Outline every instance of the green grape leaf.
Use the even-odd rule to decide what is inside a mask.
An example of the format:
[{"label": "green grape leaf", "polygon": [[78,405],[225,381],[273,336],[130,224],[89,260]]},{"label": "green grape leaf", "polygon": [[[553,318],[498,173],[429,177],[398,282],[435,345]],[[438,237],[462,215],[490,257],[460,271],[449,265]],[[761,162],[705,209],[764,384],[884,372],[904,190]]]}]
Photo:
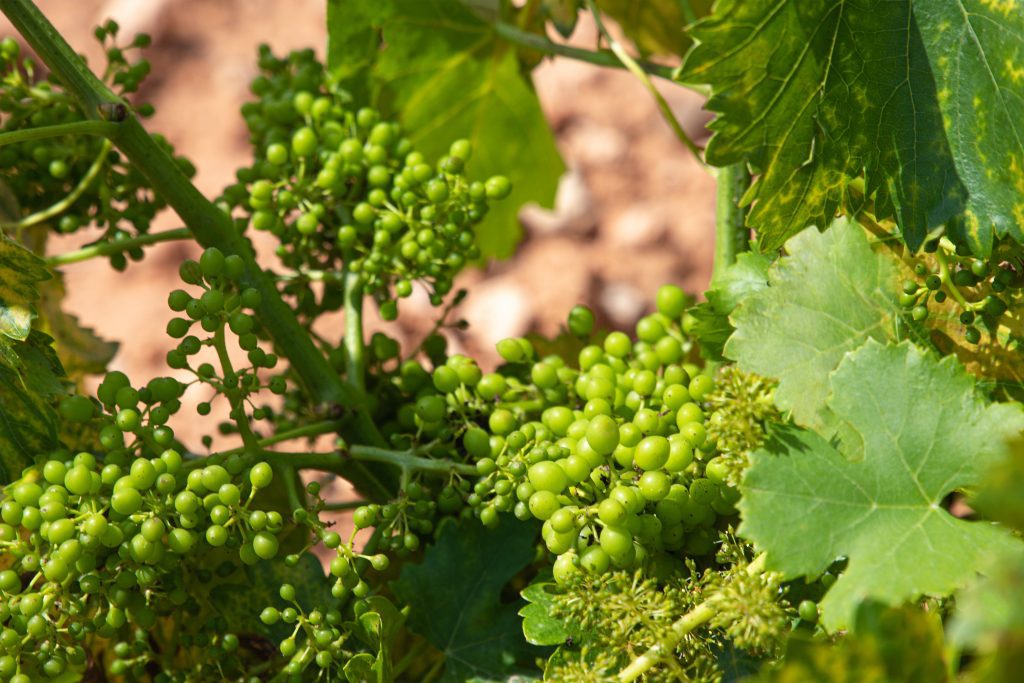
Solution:
[{"label": "green grape leaf", "polygon": [[208,584],[210,605],[228,621],[228,631],[239,634],[258,635],[279,642],[292,633],[292,626],[279,622],[272,626],[265,625],[259,618],[260,612],[267,606],[284,607],[278,592],[283,583],[291,583],[296,588],[296,600],[304,610],[320,609],[335,602],[330,592],[330,585],[317,558],[309,553],[303,553],[298,564],[292,568],[279,561],[261,561],[251,566],[241,565],[236,550],[232,556],[225,553],[221,562],[208,562],[209,567],[223,566],[225,570],[214,573],[229,577],[227,581]]},{"label": "green grape leaf", "polygon": [[994,236],[1011,235],[1016,241],[1024,243],[1024,65],[1024,9],[1015,2],[993,2],[989,0],[959,0],[955,2],[915,2],[914,12],[932,68],[949,143],[958,174],[969,194],[966,208],[958,221],[959,229],[975,253],[985,255],[991,251]]},{"label": "green grape leaf", "polygon": [[19,201],[13,191],[8,184],[0,179],[0,222],[9,223],[17,222],[21,217],[21,210]]},{"label": "green grape leaf", "polygon": [[345,676],[345,680],[351,683],[366,683],[379,680],[374,670],[375,658],[371,655],[367,653],[358,653],[351,657],[346,663],[343,670]]},{"label": "green grape leaf", "polygon": [[31,322],[35,315],[35,302],[39,299],[36,283],[51,278],[43,260],[17,242],[0,233],[0,344],[10,343],[5,340],[26,341],[31,330]]},{"label": "green grape leaf", "polygon": [[[373,4],[337,0],[331,4],[329,66],[354,93],[369,92],[384,111],[398,115],[412,142],[429,158],[446,154],[452,141],[461,137],[471,140],[473,152],[465,167],[468,176],[482,180],[494,175],[507,175],[514,185],[510,197],[490,203],[490,211],[476,233],[484,257],[505,257],[510,255],[523,234],[517,217],[520,206],[531,201],[550,207],[564,166],[530,80],[521,73],[517,52],[501,42],[491,24],[459,0],[379,0]],[[345,66],[350,54],[355,66]]]},{"label": "green grape leaf", "polygon": [[[695,25],[691,32],[698,45],[687,55],[679,80],[711,87],[707,108],[717,114],[706,151],[707,160],[718,167],[747,160],[759,176],[744,199],[753,204],[747,220],[758,231],[762,250],[774,250],[808,225],[827,226],[838,209],[848,204],[847,185],[864,174],[867,194],[874,197],[876,214],[895,216],[907,242],[916,249],[930,230],[942,225],[961,210],[967,193],[959,178],[947,140],[929,59],[909,2],[809,0],[725,0],[717,3],[711,16]],[[981,79],[976,72],[964,80]]]},{"label": "green grape leaf", "polygon": [[1024,602],[1024,549],[1017,548],[1012,551],[997,555],[993,558],[986,574],[957,595],[956,611],[949,628],[950,639],[962,647],[969,647],[988,652],[994,651],[1009,642],[1008,635],[1013,634],[1020,644],[1024,647],[1024,611],[1019,608]]},{"label": "green grape leaf", "polygon": [[534,645],[547,646],[563,646],[570,637],[577,647],[591,639],[592,634],[581,629],[578,624],[553,616],[551,612],[554,605],[552,592],[557,590],[556,584],[552,583],[550,575],[536,579],[521,592],[521,596],[529,603],[518,612],[523,619],[523,632],[527,641]]},{"label": "green grape leaf", "polygon": [[25,341],[14,342],[7,345],[9,355],[5,363],[0,363],[0,484],[9,482],[21,474],[22,469],[33,462],[38,455],[48,452],[57,446],[58,434],[58,420],[53,404],[65,391],[61,379],[65,375],[60,361],[51,347],[52,339],[39,331],[32,330]]},{"label": "green grape leaf", "polygon": [[1005,529],[989,522],[972,522],[953,517],[941,504],[952,491],[978,484],[986,471],[1006,450],[1006,440],[1024,430],[1024,412],[1019,405],[984,403],[976,390],[973,378],[951,356],[940,361],[909,343],[888,347],[869,339],[861,348],[847,355],[830,377],[831,394],[828,401],[833,413],[864,441],[864,458],[852,463],[817,433],[791,428],[779,428],[764,448],[754,453],[741,485],[741,534],[767,553],[767,566],[789,577],[818,575],[839,557],[848,557],[848,566],[821,601],[823,624],[831,631],[850,627],[857,605],[866,598],[893,605],[923,595],[947,595],[964,584],[985,565],[988,556],[1019,543]]},{"label": "green grape leaf", "polygon": [[740,254],[735,262],[718,275],[711,289],[705,293],[707,301],[692,308],[689,313],[696,320],[690,330],[700,343],[701,353],[707,358],[718,361],[723,360],[724,345],[735,330],[728,318],[744,299],[764,289],[768,283],[768,270],[772,260],[766,256],[751,252],[745,252]]},{"label": "green grape leaf", "polygon": [[369,676],[359,680],[372,681],[376,683],[389,683],[393,680],[391,656],[391,648],[395,635],[405,619],[395,606],[386,598],[376,594],[366,599],[368,608],[353,622],[348,625],[352,633],[370,648],[374,654],[368,664]]},{"label": "green grape leaf", "polygon": [[408,619],[408,627],[443,652],[446,658],[445,671],[441,679],[445,683],[461,682],[474,677],[489,680],[505,680],[511,675],[531,670],[534,659],[544,654],[544,650],[530,645],[524,640],[517,611],[522,603],[505,604],[501,603],[501,591],[506,584],[533,559],[537,531],[534,525],[517,522],[509,516],[492,532],[477,523],[446,523],[435,543],[427,548],[423,562],[417,565],[405,564],[399,579],[392,584],[396,597],[411,608]]},{"label": "green grape leaf", "polygon": [[84,375],[103,373],[119,348],[119,343],[102,339],[93,330],[82,325],[76,316],[66,313],[61,306],[66,293],[62,275],[45,282],[40,288],[41,298],[38,307],[41,320],[41,328],[54,338],[54,345],[68,376],[72,378],[78,378]]},{"label": "green grape leaf", "polygon": [[565,38],[569,38],[574,31],[579,17],[580,3],[576,0],[542,0],[542,6],[546,15],[560,35]]},{"label": "green grape leaf", "polygon": [[1024,531],[1024,440],[1018,438],[1013,440],[1010,455],[994,465],[986,475],[981,485],[970,501],[972,507],[990,519],[998,521],[1019,531]]},{"label": "green grape leaf", "polygon": [[600,11],[614,19],[627,37],[631,40],[642,55],[658,54],[663,55],[681,55],[692,42],[685,29],[688,22],[688,16],[697,16],[706,14],[711,4],[710,0],[646,0],[642,3],[631,0],[596,0],[596,4]]},{"label": "green grape leaf", "polygon": [[736,361],[742,370],[780,380],[775,396],[778,407],[791,413],[799,425],[831,434],[837,429],[826,403],[828,384],[823,379],[835,368],[846,353],[859,347],[867,339],[886,340],[891,334],[897,314],[897,271],[889,255],[872,251],[866,232],[851,220],[839,219],[826,232],[806,231],[787,242],[789,256],[778,260],[768,271],[768,286],[742,300],[731,319],[736,330],[725,345],[724,355]]},{"label": "green grape leaf", "polygon": [[942,683],[948,680],[943,653],[942,623],[936,612],[927,613],[915,607],[879,611],[875,605],[869,605],[858,612],[858,622],[855,634],[846,636],[835,642],[815,641],[799,635],[788,640],[785,655],[777,665],[765,667],[755,679],[748,679],[748,683],[805,683],[811,681],[827,681],[831,683]]}]

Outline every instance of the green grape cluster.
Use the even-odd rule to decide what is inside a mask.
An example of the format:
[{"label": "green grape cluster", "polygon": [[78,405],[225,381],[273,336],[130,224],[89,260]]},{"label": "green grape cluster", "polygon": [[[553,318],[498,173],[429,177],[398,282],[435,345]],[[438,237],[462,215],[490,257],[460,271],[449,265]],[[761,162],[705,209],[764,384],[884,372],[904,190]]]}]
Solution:
[{"label": "green grape cluster", "polygon": [[[349,680],[343,672],[365,644],[358,641],[360,630],[337,608],[326,609],[314,608],[306,611],[297,599],[296,586],[285,582],[280,586],[279,597],[287,605],[283,607],[267,606],[258,616],[266,626],[274,626],[280,623],[292,628],[292,634],[282,640],[278,646],[280,654],[290,661],[280,669],[285,681],[294,682],[313,680]],[[369,612],[379,612],[381,603],[387,600],[378,596],[370,600],[361,600],[353,603],[351,614],[357,620]]]},{"label": "green grape cluster", "polygon": [[771,422],[781,422],[783,417],[773,401],[776,382],[741,370],[736,365],[723,365],[717,372],[715,389],[706,396],[706,403],[710,413],[706,425],[709,439],[716,444],[718,455],[707,463],[707,467],[716,472],[731,486],[738,486],[744,472],[749,465],[749,454],[764,443],[766,425]]},{"label": "green grape cluster", "polygon": [[[187,581],[190,567],[201,572],[211,553],[226,546],[245,564],[275,557],[278,546],[277,535],[285,524],[279,513],[250,509],[255,494],[271,484],[273,470],[263,462],[247,468],[239,457],[222,465],[185,461],[176,449],[166,449],[154,458],[131,454],[110,437],[100,439],[115,442],[105,454],[56,452],[41,465],[30,468],[0,492],[0,541],[7,564],[0,575],[0,679],[20,683],[58,677],[69,667],[84,664],[92,639],[112,640],[116,657],[109,667],[112,674],[141,676],[155,655],[145,637],[131,642],[134,630],[151,631],[160,619],[184,609],[196,609]],[[110,375],[100,387],[101,401],[113,396],[127,404],[126,394],[136,391]],[[222,658],[237,648],[237,636],[220,632],[208,655]],[[119,409],[114,428],[138,434],[138,413],[131,408]],[[68,398],[62,406],[65,415],[86,405]]]},{"label": "green grape cluster", "polygon": [[[38,225],[49,225],[59,232],[70,233],[91,225],[103,229],[100,241],[116,241],[147,232],[155,215],[165,207],[165,202],[153,193],[141,173],[114,150],[109,142],[92,136],[68,135],[3,146],[0,150],[0,178],[6,187],[5,196],[17,197],[16,215],[4,217],[4,228],[22,229]],[[77,122],[86,118],[72,96],[52,77],[41,75],[33,58],[21,56],[18,43],[6,37],[0,44],[0,131],[4,132]],[[103,77],[119,95],[124,96],[136,91],[149,71],[149,63],[143,59],[129,61],[127,53],[149,45],[149,36],[139,35],[124,49],[113,43],[119,28],[112,20],[96,30],[96,37],[104,46],[107,62]],[[126,266],[128,258],[139,261],[143,256],[142,248],[136,247],[110,256],[111,265],[120,270]],[[178,164],[190,177],[195,170],[187,160],[179,157]],[[134,109],[142,116],[152,115],[151,105],[139,105]],[[153,137],[168,153],[173,153],[171,146],[160,136]]]},{"label": "green grape cluster", "polygon": [[358,277],[365,292],[379,298],[383,318],[391,320],[397,315],[397,300],[411,295],[414,281],[425,283],[436,306],[451,289],[454,276],[467,263],[480,257],[472,228],[486,216],[489,201],[506,197],[512,189],[507,179],[499,175],[482,182],[469,180],[463,172],[473,150],[468,140],[454,141],[448,154],[433,165],[414,148],[397,123],[386,121],[372,108],[350,108],[348,95],[333,83],[310,49],[278,59],[264,45],[258,58],[262,74],[252,82],[252,91],[259,99],[242,107],[258,161],[238,172],[238,183],[225,189],[224,200],[229,207],[241,207],[252,229],[271,232],[281,241],[277,252],[285,266],[298,274],[285,291],[310,298],[309,280],[337,275],[343,267]]},{"label": "green grape cluster", "polygon": [[954,245],[946,240],[934,240],[926,244],[924,257],[914,265],[914,273],[920,280],[908,279],[903,282],[899,302],[915,321],[923,321],[929,316],[929,303],[944,304],[950,296],[959,311],[957,318],[962,327],[964,339],[971,344],[979,344],[983,336],[980,327],[994,334],[1004,316],[1010,314],[1013,299],[1024,285],[1020,260],[1011,244],[997,244],[992,256],[985,258],[974,258],[966,247]]},{"label": "green grape cluster", "polygon": [[[475,461],[478,475],[468,496],[464,485],[450,485],[438,495],[438,504],[458,509],[463,496],[468,510],[488,526],[496,525],[502,512],[543,520],[543,538],[548,550],[558,556],[554,566],[555,578],[563,582],[581,570],[599,574],[614,568],[633,568],[668,564],[670,554],[705,555],[712,551],[717,517],[732,517],[739,492],[726,481],[728,468],[715,463],[715,444],[707,438],[704,401],[714,388],[713,379],[687,360],[692,345],[678,328],[687,301],[678,286],[664,286],[657,295],[657,312],[638,321],[635,342],[622,332],[613,332],[580,350],[577,369],[555,356],[539,359],[526,339],[507,339],[497,347],[506,364],[497,372],[484,374],[472,360],[455,355],[433,370],[430,387],[415,402],[411,418],[424,432],[457,434],[465,458]],[[593,314],[580,306],[569,315],[569,330],[584,337],[592,332]]]},{"label": "green grape cluster", "polygon": [[[259,346],[258,325],[252,311],[260,305],[262,298],[258,290],[241,285],[245,269],[243,260],[237,255],[225,255],[214,246],[205,250],[198,260],[187,260],[179,267],[179,276],[184,283],[202,290],[196,295],[183,289],[173,290],[168,297],[168,307],[181,315],[168,321],[166,332],[172,339],[179,340],[176,347],[167,353],[167,363],[170,368],[187,370],[194,374],[197,381],[208,385],[229,401],[231,408],[230,417],[237,423],[247,423],[249,418],[262,419],[272,417],[272,413],[261,407],[249,408],[253,396],[265,389],[279,395],[287,392],[287,381],[283,375],[275,376],[264,382],[260,372],[274,369],[279,361],[276,354],[266,352]],[[235,338],[240,349],[246,351],[249,366],[234,368],[227,351],[228,332]],[[221,366],[220,370],[211,362],[197,362],[197,355],[206,348],[213,349]],[[201,415],[210,414],[212,407],[210,402],[200,402],[196,411]]]}]

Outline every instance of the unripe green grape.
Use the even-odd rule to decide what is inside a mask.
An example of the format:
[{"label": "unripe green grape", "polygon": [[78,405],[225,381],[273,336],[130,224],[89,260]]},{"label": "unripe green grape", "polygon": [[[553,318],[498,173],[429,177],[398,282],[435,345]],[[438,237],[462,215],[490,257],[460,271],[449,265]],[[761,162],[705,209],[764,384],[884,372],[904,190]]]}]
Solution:
[{"label": "unripe green grape", "polygon": [[581,337],[585,337],[589,335],[593,329],[595,322],[594,314],[588,307],[581,305],[577,305],[570,311],[567,322],[570,332],[575,335]]},{"label": "unripe green grape", "polygon": [[221,250],[216,247],[208,247],[199,258],[199,266],[204,277],[208,279],[218,276],[223,272],[225,263],[225,256]]},{"label": "unripe green grape", "polygon": [[798,613],[801,619],[806,622],[812,624],[817,622],[818,618],[818,605],[813,601],[804,599],[798,604]]},{"label": "unripe green grape", "polygon": [[496,409],[490,416],[488,421],[489,427],[492,433],[503,436],[508,434],[514,430],[517,422],[513,414],[509,411],[505,409]]},{"label": "unripe green grape", "polygon": [[77,395],[70,396],[62,400],[59,405],[59,412],[64,419],[75,423],[83,423],[88,421],[93,415],[93,405],[91,400],[84,396]]},{"label": "unripe green grape", "polygon": [[586,431],[586,441],[593,450],[602,456],[611,454],[619,444],[620,434],[616,421],[607,415],[599,414],[589,421]]},{"label": "unripe green grape", "polygon": [[568,584],[579,572],[579,568],[576,564],[576,554],[573,552],[567,552],[558,556],[553,563],[552,570],[553,577],[558,584]]},{"label": "unripe green grape", "polygon": [[272,164],[276,166],[284,165],[288,160],[288,150],[285,145],[278,143],[273,143],[267,147],[266,156],[267,160]]},{"label": "unripe green grape", "polygon": [[297,156],[304,157],[310,156],[316,151],[318,144],[317,137],[313,129],[307,126],[300,128],[293,134],[291,142],[292,150]]},{"label": "unripe green grape", "polygon": [[508,362],[518,362],[524,359],[525,355],[523,347],[516,338],[509,338],[499,341],[496,345],[496,350],[503,359]]},{"label": "unripe green grape", "polygon": [[445,401],[441,396],[431,395],[420,397],[415,404],[415,411],[418,417],[425,422],[430,423],[434,423],[443,420],[446,414],[446,408]]},{"label": "unripe green grape", "polygon": [[664,326],[653,316],[646,316],[639,320],[636,326],[637,337],[642,341],[652,344],[656,342],[664,336],[665,332]]},{"label": "unripe green grape", "polygon": [[120,514],[125,516],[133,514],[142,508],[142,497],[139,492],[132,488],[123,488],[112,495],[110,500],[112,508]]},{"label": "unripe green grape", "polygon": [[612,498],[608,498],[601,501],[598,507],[598,515],[602,522],[608,525],[616,526],[623,522],[627,515],[626,508],[618,501]]},{"label": "unripe green grape", "polygon": [[628,530],[613,526],[605,526],[600,532],[600,547],[617,566],[626,566],[631,563],[635,555],[633,544],[633,536]]},{"label": "unripe green grape", "polygon": [[683,290],[679,286],[668,284],[660,287],[656,295],[656,308],[662,314],[671,319],[678,320],[684,311],[686,306],[686,296]]},{"label": "unripe green grape", "polygon": [[191,549],[194,543],[194,536],[190,531],[180,528],[175,528],[170,531],[168,535],[168,546],[171,551],[177,554],[185,554]]},{"label": "unripe green grape", "polygon": [[227,541],[229,536],[228,531],[222,526],[217,524],[213,524],[205,531],[205,537],[210,546],[217,547],[223,546]]},{"label": "unripe green grape", "polygon": [[640,478],[637,485],[641,494],[646,500],[654,502],[659,501],[665,497],[669,492],[671,481],[670,477],[663,472],[659,471],[646,471]]},{"label": "unripe green grape", "polygon": [[703,425],[697,422],[691,422],[683,425],[680,429],[680,434],[690,443],[695,447],[700,447],[706,442],[706,431]]},{"label": "unripe green grape", "polygon": [[669,440],[670,449],[668,458],[663,466],[667,471],[672,473],[681,472],[687,468],[692,462],[694,457],[692,444],[680,435],[673,435]]},{"label": "unripe green grape", "polygon": [[569,482],[568,478],[565,473],[559,465],[553,462],[547,461],[535,463],[528,469],[528,475],[530,482],[537,491],[549,491],[556,494],[561,492],[568,486]]},{"label": "unripe green grape", "polygon": [[574,529],[567,532],[557,532],[551,527],[550,518],[542,527],[542,537],[548,550],[554,554],[560,555],[571,549],[577,537],[577,534]]},{"label": "unripe green grape", "polygon": [[512,190],[512,183],[504,176],[493,176],[486,181],[484,185],[487,198],[492,199],[503,199],[509,196]]},{"label": "unripe green grape", "polygon": [[376,524],[377,516],[373,509],[368,506],[363,506],[356,509],[353,514],[353,522],[356,527],[362,529]]},{"label": "unripe green grape", "polygon": [[538,519],[543,520],[549,519],[560,507],[556,495],[550,491],[544,490],[539,490],[531,495],[528,502],[528,507],[531,514]]},{"label": "unripe green grape", "polygon": [[575,529],[575,514],[572,509],[563,507],[556,511],[548,520],[553,531],[560,534],[567,533]]},{"label": "unripe green grape", "polygon": [[118,428],[124,432],[135,432],[141,425],[140,417],[137,411],[133,409],[121,409],[115,417],[115,422]]},{"label": "unripe green grape", "polygon": [[155,483],[157,475],[156,469],[152,463],[148,460],[142,458],[134,460],[130,469],[129,476],[132,487],[139,490],[145,490],[151,487]]},{"label": "unripe green grape", "polygon": [[718,493],[717,488],[713,482],[706,478],[699,478],[692,481],[689,488],[689,498],[699,504],[709,504],[717,497]]},{"label": "unripe green grape", "polygon": [[278,542],[275,536],[265,531],[260,531],[254,537],[252,541],[253,550],[257,556],[265,560],[269,560],[276,556],[278,549]]},{"label": "unripe green grape", "polygon": [[692,379],[688,388],[691,397],[696,401],[700,401],[714,389],[714,381],[710,376],[703,374],[698,374]]}]

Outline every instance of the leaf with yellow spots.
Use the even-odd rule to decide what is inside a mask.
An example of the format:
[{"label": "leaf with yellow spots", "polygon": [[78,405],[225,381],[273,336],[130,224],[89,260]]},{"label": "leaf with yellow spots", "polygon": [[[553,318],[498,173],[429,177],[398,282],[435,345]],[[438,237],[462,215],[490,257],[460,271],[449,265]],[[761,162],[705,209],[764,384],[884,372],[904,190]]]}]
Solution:
[{"label": "leaf with yellow spots", "polygon": [[976,254],[988,255],[995,237],[1011,236],[1019,242],[1024,242],[1024,2],[1017,0],[953,0],[946,2],[915,2],[914,12],[932,68],[949,145],[959,177],[969,195],[966,207],[956,226]]},{"label": "leaf with yellow spots", "polygon": [[966,198],[946,138],[935,86],[922,37],[912,14],[911,3],[874,0],[725,0],[716,4],[713,14],[696,25],[692,34],[699,44],[688,54],[680,77],[684,82],[711,86],[708,108],[719,115],[710,126],[715,132],[707,147],[707,160],[715,166],[747,161],[760,176],[743,199],[753,204],[748,221],[760,234],[762,249],[775,249],[808,225],[826,226],[848,202],[847,187],[852,180],[865,175],[867,195],[874,199],[876,212],[895,216],[909,245],[918,247],[929,232],[959,213]]}]

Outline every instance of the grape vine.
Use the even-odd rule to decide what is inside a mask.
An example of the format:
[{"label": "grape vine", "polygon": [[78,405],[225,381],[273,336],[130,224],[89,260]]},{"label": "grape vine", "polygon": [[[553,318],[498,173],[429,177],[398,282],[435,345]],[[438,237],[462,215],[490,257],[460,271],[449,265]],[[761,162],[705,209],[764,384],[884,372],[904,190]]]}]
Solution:
[{"label": "grape vine", "polygon": [[[1015,133],[1024,97],[1012,60],[1024,42],[1024,19],[971,0],[964,16],[922,3],[862,3],[837,17],[830,3],[650,3],[650,17],[602,0],[496,2],[491,13],[460,1],[383,0],[372,7],[329,0],[327,63],[312,48],[279,55],[262,45],[243,116],[253,158],[213,200],[192,186],[193,165],[141,124],[154,110],[136,98],[150,69],[145,34],[125,43],[111,20],[95,30],[107,63],[94,75],[30,0],[0,0],[21,38],[0,39],[0,681],[272,682],[801,680],[1012,681],[1021,657],[1022,454],[1024,376],[1019,359],[1021,262],[1020,135],[993,142],[992,126]],[[702,304],[674,283],[662,285],[630,331],[605,329],[587,304],[566,311],[560,338],[516,337],[500,340],[494,368],[450,346],[461,273],[515,241],[512,216],[524,200],[550,201],[561,166],[528,77],[544,55],[626,70],[638,79],[687,150],[718,170],[714,277]],[[202,249],[179,265],[162,350],[166,372],[142,382],[108,366],[116,348],[60,310],[63,269],[99,257],[119,271],[171,240],[194,240]],[[701,87],[716,118],[706,151],[693,142],[649,77]],[[392,327],[418,289],[433,308],[433,325],[420,342],[402,345]],[[1004,107],[963,107],[955,62]],[[550,39],[548,25],[567,38],[584,12],[599,30],[596,51]],[[274,238],[274,259],[257,262],[251,240],[260,232]],[[174,209],[185,227],[151,232],[157,214]],[[81,247],[55,254],[50,234],[81,236]],[[363,313],[372,304],[386,327],[368,335]],[[202,426],[198,444],[182,437],[185,420]],[[684,59],[676,69],[655,60],[666,51]],[[354,490],[339,500],[332,484],[340,478]],[[970,45],[939,36],[970,30]],[[1007,64],[1007,73],[981,72],[981,64]]]}]

